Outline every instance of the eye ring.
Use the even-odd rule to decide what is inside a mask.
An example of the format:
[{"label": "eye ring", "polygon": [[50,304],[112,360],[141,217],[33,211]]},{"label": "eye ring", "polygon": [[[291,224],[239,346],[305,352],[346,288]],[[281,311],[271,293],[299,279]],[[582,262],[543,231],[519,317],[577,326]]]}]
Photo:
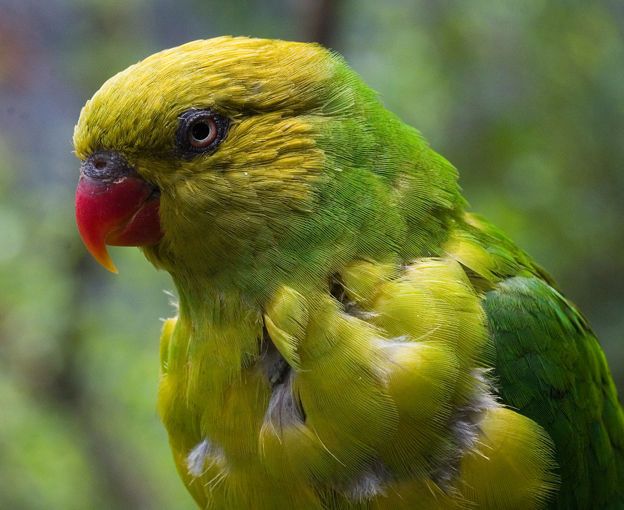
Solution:
[{"label": "eye ring", "polygon": [[179,124],[176,136],[176,146],[179,153],[184,157],[191,158],[199,154],[213,152],[226,136],[229,125],[229,120],[210,109],[190,109],[183,113],[179,117]]}]

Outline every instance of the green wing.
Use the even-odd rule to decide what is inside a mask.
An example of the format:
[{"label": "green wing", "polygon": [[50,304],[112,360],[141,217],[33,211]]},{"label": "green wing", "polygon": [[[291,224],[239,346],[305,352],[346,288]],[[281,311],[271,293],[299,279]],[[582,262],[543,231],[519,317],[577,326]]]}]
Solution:
[{"label": "green wing", "polygon": [[548,431],[555,443],[561,479],[559,495],[552,508],[572,509],[577,508],[624,508],[624,415],[602,351],[593,333],[582,316],[565,298],[545,282],[537,277],[513,277],[498,283],[493,290],[486,293],[484,305],[496,347],[496,372],[503,401],[540,424]]}]

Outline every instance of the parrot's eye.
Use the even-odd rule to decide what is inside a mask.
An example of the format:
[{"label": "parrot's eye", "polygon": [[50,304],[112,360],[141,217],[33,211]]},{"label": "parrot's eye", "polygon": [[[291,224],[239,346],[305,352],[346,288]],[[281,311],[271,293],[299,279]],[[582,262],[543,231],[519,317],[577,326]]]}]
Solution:
[{"label": "parrot's eye", "polygon": [[229,123],[227,118],[221,116],[211,110],[202,110],[192,109],[183,113],[179,118],[179,125],[176,137],[176,144],[180,152],[184,155],[191,157],[200,153],[212,152],[224,138],[227,133]]},{"label": "parrot's eye", "polygon": [[217,129],[216,122],[211,118],[204,120],[198,120],[191,126],[189,136],[189,141],[192,146],[196,148],[203,148],[208,146],[217,138]]}]

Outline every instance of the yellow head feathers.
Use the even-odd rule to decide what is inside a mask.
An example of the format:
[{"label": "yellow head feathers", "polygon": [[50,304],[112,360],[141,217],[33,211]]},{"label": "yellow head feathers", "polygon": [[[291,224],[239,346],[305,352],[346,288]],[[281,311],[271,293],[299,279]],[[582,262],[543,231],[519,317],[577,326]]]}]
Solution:
[{"label": "yellow head feathers", "polygon": [[74,143],[77,155],[81,160],[97,149],[122,148],[127,152],[171,149],[178,116],[189,108],[213,108],[235,119],[253,113],[278,111],[284,116],[321,109],[336,86],[332,81],[341,59],[320,46],[311,44],[237,37],[220,37],[212,39],[195,41],[154,54],[110,78],[84,107],[74,133]]}]

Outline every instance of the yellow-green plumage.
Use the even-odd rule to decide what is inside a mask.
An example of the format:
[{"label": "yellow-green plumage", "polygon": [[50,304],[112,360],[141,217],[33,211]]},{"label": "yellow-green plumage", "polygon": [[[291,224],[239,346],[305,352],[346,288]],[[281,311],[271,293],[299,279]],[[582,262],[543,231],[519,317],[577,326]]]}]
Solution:
[{"label": "yellow-green plumage", "polygon": [[[357,312],[348,313],[324,290],[280,288],[266,307],[264,319],[234,303],[221,302],[218,309],[211,308],[211,324],[204,331],[216,341],[194,345],[186,327],[166,325],[163,332],[167,363],[161,379],[160,407],[180,469],[201,505],[218,508],[413,508],[426,488],[444,502],[441,507],[465,508],[476,502],[487,508],[536,507],[555,486],[549,438],[534,422],[490,402],[476,422],[481,430],[450,487],[436,488],[429,475],[440,467],[435,462],[452,456],[456,446],[448,429],[457,409],[467,404],[484,383],[472,371],[485,363],[483,352],[488,339],[484,315],[478,297],[458,263],[450,259],[423,259],[396,278],[370,270],[371,279],[360,287],[369,287],[370,307],[358,307],[366,299],[354,300]],[[274,408],[271,403],[272,390],[261,362],[240,363],[247,355],[259,359],[263,321],[273,343],[293,369],[293,404],[305,410],[305,420],[293,420],[288,407]],[[188,452],[209,437],[213,450],[202,464],[199,477],[188,478]],[[373,472],[379,464],[397,480],[384,482],[383,494],[364,494],[375,487],[357,487],[366,477],[383,479],[383,473]],[[236,354],[230,363],[220,354],[221,349]]]},{"label": "yellow-green plumage", "polygon": [[[552,333],[554,324],[594,357],[599,350],[586,324],[554,289],[545,273],[492,226],[465,211],[453,166],[430,149],[420,136],[383,108],[375,96],[340,58],[315,45],[239,38],[222,38],[191,43],[155,55],[110,79],[83,109],[73,141],[82,160],[97,150],[120,151],[141,176],[160,188],[160,219],[164,235],[160,243],[143,249],[149,260],[172,275],[180,296],[179,316],[164,323],[161,345],[162,371],[158,403],[180,475],[202,509],[316,509],[475,508],[498,509],[583,506],[585,496],[575,486],[597,487],[595,480],[573,478],[591,451],[605,460],[603,501],[617,507],[622,477],[623,418],[606,366],[599,360],[591,369],[593,409],[583,409],[578,397],[554,398],[547,393],[561,381],[557,391],[580,392],[562,372],[576,370],[581,381],[588,369],[568,355],[566,342]],[[174,145],[179,116],[190,108],[211,108],[231,120],[227,136],[213,153],[181,158]],[[548,352],[541,352],[540,330],[513,322],[515,310],[543,322]],[[515,379],[513,369],[528,352],[543,369]],[[559,428],[557,417],[568,418],[578,412],[578,428]],[[533,280],[544,286],[530,293]]]}]

